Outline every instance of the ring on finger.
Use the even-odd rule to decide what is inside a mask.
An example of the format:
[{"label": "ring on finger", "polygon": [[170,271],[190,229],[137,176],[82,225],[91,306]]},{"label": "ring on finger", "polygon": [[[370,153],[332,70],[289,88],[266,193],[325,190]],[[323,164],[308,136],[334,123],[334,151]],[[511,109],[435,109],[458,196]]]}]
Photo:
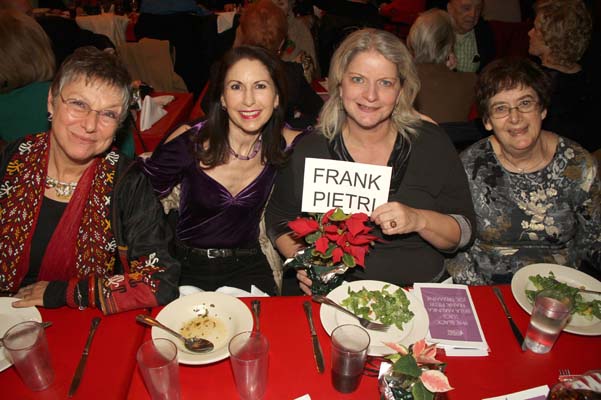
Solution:
[{"label": "ring on finger", "polygon": [[395,220],[392,220],[390,223],[390,227],[394,229],[395,228],[397,227],[397,224]]}]

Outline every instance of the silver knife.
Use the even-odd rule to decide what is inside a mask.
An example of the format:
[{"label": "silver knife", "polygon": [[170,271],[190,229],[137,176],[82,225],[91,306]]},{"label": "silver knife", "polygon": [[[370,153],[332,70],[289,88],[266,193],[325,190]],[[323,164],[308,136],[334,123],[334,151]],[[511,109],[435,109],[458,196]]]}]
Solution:
[{"label": "silver knife", "polygon": [[505,303],[504,299],[500,290],[498,287],[493,287],[494,292],[501,304],[505,314],[509,322],[514,335],[518,342],[520,347],[524,346],[523,345],[524,339],[519,329],[513,320]]},{"label": "silver knife", "polygon": [[312,316],[312,309],[311,302],[305,301],[303,304],[304,310],[309,324],[313,347],[313,351],[317,366],[318,373],[323,373],[325,368],[324,364],[324,360],[322,351],[315,329]]},{"label": "silver knife", "polygon": [[86,363],[89,352],[91,345],[93,339],[96,331],[101,320],[102,319],[98,317],[94,317],[92,320],[90,329],[86,344],[85,344],[83,352],[76,370],[68,393],[68,397],[72,397],[74,395],[80,384]]}]

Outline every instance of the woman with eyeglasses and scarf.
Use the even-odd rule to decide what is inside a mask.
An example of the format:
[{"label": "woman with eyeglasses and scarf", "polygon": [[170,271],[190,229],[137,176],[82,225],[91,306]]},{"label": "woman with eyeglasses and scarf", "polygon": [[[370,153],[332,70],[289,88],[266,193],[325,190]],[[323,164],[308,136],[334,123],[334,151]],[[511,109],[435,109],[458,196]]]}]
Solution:
[{"label": "woman with eyeglasses and scarf", "polygon": [[0,157],[0,291],[14,294],[20,299],[12,306],[23,307],[35,305],[49,307],[69,306],[74,308],[97,307],[107,314],[138,308],[155,306],[168,303],[176,297],[179,263],[168,255],[166,244],[170,238],[161,207],[144,175],[128,160],[111,147],[117,130],[127,114],[130,101],[130,76],[115,56],[91,47],[84,47],[77,50],[62,64],[49,90],[47,103],[48,117],[51,125],[49,131],[30,135],[8,145]]}]

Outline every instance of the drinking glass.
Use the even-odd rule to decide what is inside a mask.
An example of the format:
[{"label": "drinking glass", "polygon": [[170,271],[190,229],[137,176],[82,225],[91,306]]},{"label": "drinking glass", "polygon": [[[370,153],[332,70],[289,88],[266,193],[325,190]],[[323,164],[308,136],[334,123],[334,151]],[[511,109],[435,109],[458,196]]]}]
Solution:
[{"label": "drinking glass", "polygon": [[228,346],[232,368],[238,393],[243,400],[259,400],[263,398],[265,394],[267,386],[267,378],[269,358],[269,344],[265,336],[258,332],[251,332],[247,331],[238,334],[231,339]]},{"label": "drinking glass", "polygon": [[25,384],[33,391],[40,391],[45,389],[50,386],[54,379],[54,372],[51,363],[49,350],[43,326],[39,323],[34,321],[26,321],[13,326],[4,334],[3,344],[19,375]]},{"label": "drinking glass", "polygon": [[573,305],[571,299],[562,294],[552,290],[543,290],[537,294],[530,321],[524,342],[524,348],[528,349],[536,353],[544,354],[550,351],[558,337],[560,333],[567,323],[570,316]]},{"label": "drinking glass", "polygon": [[160,338],[147,341],[140,346],[137,352],[137,361],[145,383],[150,395],[153,400],[179,400],[181,391],[180,386],[176,344],[169,340]]},{"label": "drinking glass", "polygon": [[333,330],[331,335],[332,347],[332,384],[337,391],[344,393],[349,393],[355,391],[359,385],[361,380],[367,355],[367,350],[370,343],[370,337],[367,331],[358,325],[347,324],[339,326]]}]

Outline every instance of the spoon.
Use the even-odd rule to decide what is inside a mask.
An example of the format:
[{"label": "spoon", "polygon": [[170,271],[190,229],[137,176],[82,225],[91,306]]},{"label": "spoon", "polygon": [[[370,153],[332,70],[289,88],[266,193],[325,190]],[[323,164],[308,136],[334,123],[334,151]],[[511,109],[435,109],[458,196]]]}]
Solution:
[{"label": "spoon", "polygon": [[171,329],[164,325],[154,318],[150,316],[142,314],[136,315],[136,321],[149,326],[157,327],[166,331],[180,339],[188,350],[195,353],[202,353],[212,351],[214,347],[213,343],[205,339],[195,337],[191,338],[187,338],[175,331]]},{"label": "spoon", "polygon": [[260,329],[260,318],[259,320],[260,314],[261,304],[259,300],[252,300],[251,303],[252,308],[255,319],[255,332],[259,333]]}]

